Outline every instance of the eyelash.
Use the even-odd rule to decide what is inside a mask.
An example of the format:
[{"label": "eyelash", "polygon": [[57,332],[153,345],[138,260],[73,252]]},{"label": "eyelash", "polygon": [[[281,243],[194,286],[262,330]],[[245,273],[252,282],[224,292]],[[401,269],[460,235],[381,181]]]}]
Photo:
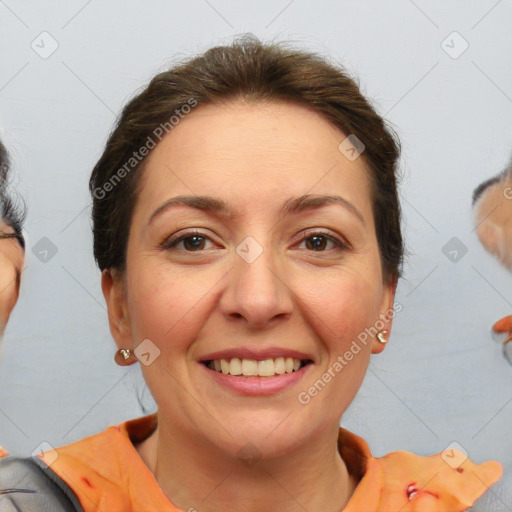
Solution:
[{"label": "eyelash", "polygon": [[[190,237],[197,236],[210,240],[210,237],[198,230],[192,230],[176,237],[170,237],[162,242],[159,246],[160,249],[167,250],[176,249],[177,244]],[[350,246],[348,243],[344,242],[333,236],[321,231],[310,231],[303,234],[297,243],[301,243],[308,239],[318,235],[325,237],[329,241],[333,242],[339,250],[348,250]],[[184,251],[185,252],[190,253],[199,252],[197,253],[203,252],[206,250],[192,251]],[[312,250],[308,252],[328,252],[328,250],[320,251],[314,251]]]}]

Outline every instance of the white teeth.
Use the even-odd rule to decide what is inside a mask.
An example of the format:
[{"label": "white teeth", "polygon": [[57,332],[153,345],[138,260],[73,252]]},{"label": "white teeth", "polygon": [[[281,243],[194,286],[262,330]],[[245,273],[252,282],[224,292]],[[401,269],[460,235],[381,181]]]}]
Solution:
[{"label": "white teeth", "polygon": [[208,367],[216,371],[224,374],[228,374],[236,376],[254,376],[269,377],[299,370],[301,366],[301,360],[288,357],[278,357],[274,359],[271,358],[259,361],[250,359],[244,359],[234,358],[230,360],[226,359],[214,360],[209,363]]},{"label": "white teeth", "polygon": [[274,363],[273,359],[267,359],[258,362],[258,375],[261,376],[270,376],[275,375],[274,364]]},{"label": "white teeth", "polygon": [[254,376],[258,375],[258,364],[256,360],[243,359],[242,362],[242,374],[245,376]]},{"label": "white teeth", "polygon": [[284,374],[285,372],[285,362],[284,357],[279,357],[274,360],[274,370],[276,374]]},{"label": "white teeth", "polygon": [[242,373],[242,361],[238,358],[234,358],[230,361],[229,368],[229,373],[232,375],[241,375]]}]

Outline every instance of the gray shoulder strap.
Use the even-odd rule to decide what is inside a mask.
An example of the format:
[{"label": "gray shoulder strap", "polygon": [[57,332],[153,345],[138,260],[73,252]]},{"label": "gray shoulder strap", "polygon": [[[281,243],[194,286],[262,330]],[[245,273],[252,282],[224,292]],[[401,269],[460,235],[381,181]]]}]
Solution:
[{"label": "gray shoulder strap", "polygon": [[0,460],[0,512],[84,512],[75,494],[67,484],[37,457],[22,458],[14,457],[8,457]]}]

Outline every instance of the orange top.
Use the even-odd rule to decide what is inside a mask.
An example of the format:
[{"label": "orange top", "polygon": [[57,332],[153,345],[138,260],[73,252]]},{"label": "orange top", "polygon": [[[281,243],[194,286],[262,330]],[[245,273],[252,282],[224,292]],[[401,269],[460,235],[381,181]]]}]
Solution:
[{"label": "orange top", "polygon": [[[350,500],[342,512],[401,511],[433,511],[456,512],[467,510],[487,489],[501,478],[504,470],[498,461],[489,461],[476,465],[461,451],[454,447],[432,456],[420,456],[404,451],[396,451],[379,458],[373,457],[365,440],[345,429],[339,428],[338,449],[350,472],[359,482]],[[153,475],[141,459],[134,445],[149,436],[156,429],[157,419],[154,414],[109,427],[98,434],[63,447],[45,452],[39,455],[75,492],[85,512],[183,512],[172,504],[162,491]]]},{"label": "orange top", "polygon": [[9,454],[1,445],[0,447],[0,458],[2,458],[8,456]]}]

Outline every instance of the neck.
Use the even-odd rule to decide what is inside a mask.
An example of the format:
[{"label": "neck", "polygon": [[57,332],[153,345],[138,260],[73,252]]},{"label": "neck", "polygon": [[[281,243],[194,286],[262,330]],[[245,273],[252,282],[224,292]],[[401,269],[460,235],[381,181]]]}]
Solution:
[{"label": "neck", "polygon": [[355,478],[350,475],[337,447],[338,427],[323,432],[305,446],[301,446],[283,456],[243,463],[237,458],[223,452],[203,438],[191,438],[190,433],[183,433],[160,423],[152,436],[136,447],[142,459],[153,473],[160,487],[172,504],[184,511],[195,510],[202,512],[235,509],[247,512],[258,512],[272,509],[287,512],[322,510],[326,512],[339,512],[346,506],[357,485]]}]

